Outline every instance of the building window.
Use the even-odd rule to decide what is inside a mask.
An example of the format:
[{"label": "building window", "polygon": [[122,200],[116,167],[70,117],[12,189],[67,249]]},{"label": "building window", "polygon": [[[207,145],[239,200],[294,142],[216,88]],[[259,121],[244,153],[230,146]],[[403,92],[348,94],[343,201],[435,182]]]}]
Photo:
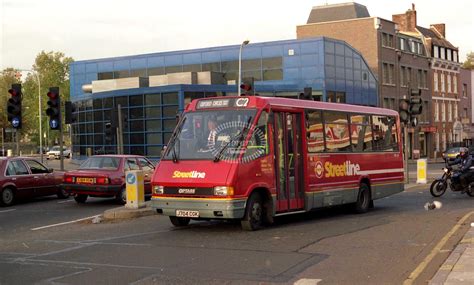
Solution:
[{"label": "building window", "polygon": [[457,102],[455,102],[453,108],[454,106],[454,120],[456,121],[458,118],[458,106]]},{"label": "building window", "polygon": [[435,45],[433,47],[433,57],[438,58],[439,58],[439,47]]},{"label": "building window", "polygon": [[439,133],[435,133],[435,147],[436,151],[440,151],[440,137]]},{"label": "building window", "polygon": [[467,118],[468,116],[468,108],[464,108],[463,111],[463,118]]},{"label": "building window", "polygon": [[407,85],[406,66],[405,68],[405,66],[401,66],[400,69],[400,84],[402,87],[406,87]]},{"label": "building window", "polygon": [[394,64],[384,63],[383,64],[382,68],[383,76],[383,84],[387,84],[392,85],[394,84],[394,76],[393,78],[394,72]]},{"label": "building window", "polygon": [[467,84],[463,84],[462,89],[462,94],[463,98],[467,98]]},{"label": "building window", "polygon": [[458,52],[457,51],[453,51],[453,60],[454,62],[458,62]]},{"label": "building window", "polygon": [[451,102],[448,102],[447,106],[448,116],[448,122],[452,122],[453,119],[452,114],[452,106]]},{"label": "building window", "polygon": [[399,39],[400,45],[400,50],[405,51],[406,47],[406,39],[402,38]]},{"label": "building window", "polygon": [[444,73],[441,73],[440,75],[441,81],[440,79],[441,83],[441,92],[445,92],[445,77]]},{"label": "building window", "polygon": [[345,92],[339,92],[327,91],[327,102],[345,103],[346,101],[346,99]]},{"label": "building window", "polygon": [[433,77],[434,81],[433,86],[434,84],[434,91],[438,92],[437,91],[439,90],[438,85],[438,73],[436,72],[434,72]]},{"label": "building window", "polygon": [[450,93],[451,93],[451,75],[449,74],[447,74],[447,92]]},{"label": "building window", "polygon": [[417,43],[418,49],[418,54],[423,55],[424,55],[424,53],[423,44],[421,43]]},{"label": "building window", "polygon": [[453,93],[457,93],[458,92],[457,83],[457,76],[455,75],[453,75]]},{"label": "building window", "polygon": [[441,103],[441,120],[442,122],[446,122],[446,105],[444,101],[442,102]]},{"label": "building window", "polygon": [[382,33],[382,46],[387,47],[395,48],[394,47],[394,36],[390,34],[384,33]]},{"label": "building window", "polygon": [[452,50],[450,49],[446,49],[447,53],[447,60],[452,61]]},{"label": "building window", "polygon": [[434,106],[434,121],[437,122],[439,121],[439,105],[438,101],[435,101]]},{"label": "building window", "polygon": [[440,47],[440,58],[442,59],[446,59],[446,51],[444,47]]}]

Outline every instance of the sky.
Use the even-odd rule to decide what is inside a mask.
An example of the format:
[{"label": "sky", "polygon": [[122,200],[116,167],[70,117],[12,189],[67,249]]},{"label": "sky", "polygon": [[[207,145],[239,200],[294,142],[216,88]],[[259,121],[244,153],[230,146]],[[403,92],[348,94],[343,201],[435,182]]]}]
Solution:
[{"label": "sky", "polygon": [[[36,56],[42,51],[62,52],[75,60],[84,60],[149,53],[231,45],[238,45],[247,38],[251,43],[291,39],[296,39],[296,26],[305,24],[313,6],[350,2],[342,0],[295,0],[291,1],[271,0],[243,0],[237,1],[219,0],[74,0],[0,0],[0,70],[10,67],[21,69],[30,69]],[[430,24],[446,23],[446,38],[460,49],[460,60],[464,61],[467,53],[474,50],[474,26],[473,22],[474,6],[471,0],[358,0],[357,3],[365,5],[371,15],[391,20],[392,14],[402,14],[414,4],[417,11],[418,25],[428,28]]]}]

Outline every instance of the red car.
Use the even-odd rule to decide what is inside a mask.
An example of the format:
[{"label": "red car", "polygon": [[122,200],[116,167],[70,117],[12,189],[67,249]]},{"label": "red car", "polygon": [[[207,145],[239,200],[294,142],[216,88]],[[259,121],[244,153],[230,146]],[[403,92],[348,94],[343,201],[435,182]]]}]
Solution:
[{"label": "red car", "polygon": [[61,190],[60,185],[62,181],[63,172],[54,172],[46,167],[35,159],[26,157],[0,157],[0,206],[12,206],[16,200],[22,198],[28,198],[42,196],[47,196],[56,194],[59,198],[67,198],[69,194]]},{"label": "red car", "polygon": [[144,173],[145,193],[151,194],[151,179],[155,167],[148,159],[142,156],[134,155],[96,155],[90,157],[76,170],[69,171],[65,173],[61,188],[68,193],[73,194],[77,203],[85,203],[88,197],[114,197],[121,204],[126,203],[125,176],[125,171],[132,170],[142,170]]}]

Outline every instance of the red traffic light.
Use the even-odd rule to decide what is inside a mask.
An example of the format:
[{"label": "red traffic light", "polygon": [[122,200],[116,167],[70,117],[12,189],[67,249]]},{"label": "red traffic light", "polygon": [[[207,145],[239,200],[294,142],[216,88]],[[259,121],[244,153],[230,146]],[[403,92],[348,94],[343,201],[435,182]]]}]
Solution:
[{"label": "red traffic light", "polygon": [[47,93],[47,96],[51,99],[56,99],[58,95],[56,92],[51,92],[51,91]]},{"label": "red traffic light", "polygon": [[18,94],[18,92],[14,89],[9,89],[8,91],[11,95],[12,96],[17,96]]},{"label": "red traffic light", "polygon": [[253,87],[249,84],[242,84],[241,83],[240,88],[245,91],[250,91],[252,88]]}]

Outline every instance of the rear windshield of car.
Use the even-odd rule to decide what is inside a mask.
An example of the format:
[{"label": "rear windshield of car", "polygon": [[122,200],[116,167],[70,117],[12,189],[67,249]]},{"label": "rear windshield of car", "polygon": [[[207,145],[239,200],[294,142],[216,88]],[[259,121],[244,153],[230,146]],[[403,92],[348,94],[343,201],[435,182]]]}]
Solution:
[{"label": "rear windshield of car", "polygon": [[114,157],[90,157],[84,163],[83,162],[79,168],[80,169],[103,169],[114,170],[118,169],[118,168],[120,164],[120,158]]}]

